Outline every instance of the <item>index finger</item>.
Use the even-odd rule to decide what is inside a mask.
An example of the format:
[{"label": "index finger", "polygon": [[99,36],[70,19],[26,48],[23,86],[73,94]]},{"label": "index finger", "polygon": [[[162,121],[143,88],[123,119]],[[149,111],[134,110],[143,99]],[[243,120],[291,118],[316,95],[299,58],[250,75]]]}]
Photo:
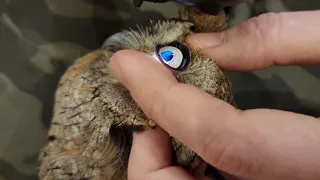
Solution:
[{"label": "index finger", "polygon": [[320,49],[318,45],[320,42],[320,34],[318,33],[320,29],[320,22],[317,17],[320,15],[320,10],[315,11],[295,12],[270,13],[262,14],[257,17],[253,17],[239,25],[222,32],[204,33],[197,33],[192,35],[187,38],[188,43],[193,49],[197,49],[206,56],[216,60],[219,66],[225,70],[248,71],[265,69],[274,65],[286,66],[291,65],[320,65]]}]

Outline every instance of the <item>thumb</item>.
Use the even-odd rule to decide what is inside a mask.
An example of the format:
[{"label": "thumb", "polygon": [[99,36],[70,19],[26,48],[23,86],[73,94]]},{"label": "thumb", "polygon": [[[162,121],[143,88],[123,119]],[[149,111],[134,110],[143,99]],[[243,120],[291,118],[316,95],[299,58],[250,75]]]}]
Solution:
[{"label": "thumb", "polygon": [[223,32],[215,33],[204,33],[194,34],[186,39],[191,48],[200,50],[200,52],[209,57],[216,60],[220,67],[226,70],[244,71],[261,70],[269,67],[273,65],[301,65],[320,64],[320,46],[317,45],[320,43],[320,21],[316,18],[320,16],[320,11],[307,11],[303,12],[269,13],[252,18],[236,27],[230,29]]}]

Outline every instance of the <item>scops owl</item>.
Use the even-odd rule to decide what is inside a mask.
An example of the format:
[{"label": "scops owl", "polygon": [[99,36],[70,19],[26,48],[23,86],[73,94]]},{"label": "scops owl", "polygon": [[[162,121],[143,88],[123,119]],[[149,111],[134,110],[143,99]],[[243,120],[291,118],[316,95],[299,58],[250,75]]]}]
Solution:
[{"label": "scops owl", "polygon": [[[54,112],[51,126],[48,133],[48,142],[42,150],[40,157],[40,166],[39,179],[44,180],[127,180],[127,168],[133,131],[143,131],[148,124],[154,125],[136,104],[131,97],[127,89],[116,80],[111,73],[108,65],[110,57],[117,51],[125,49],[132,49],[144,52],[153,56],[158,62],[171,69],[178,81],[196,86],[208,93],[231,104],[233,103],[233,97],[231,91],[231,85],[217,65],[215,61],[190,50],[185,42],[186,36],[194,32],[195,25],[191,22],[174,19],[151,22],[146,26],[120,32],[108,38],[103,47],[76,60],[67,70],[60,80],[55,96]],[[202,159],[178,141],[172,137],[172,142],[174,153],[175,163],[192,173],[202,163]]]}]

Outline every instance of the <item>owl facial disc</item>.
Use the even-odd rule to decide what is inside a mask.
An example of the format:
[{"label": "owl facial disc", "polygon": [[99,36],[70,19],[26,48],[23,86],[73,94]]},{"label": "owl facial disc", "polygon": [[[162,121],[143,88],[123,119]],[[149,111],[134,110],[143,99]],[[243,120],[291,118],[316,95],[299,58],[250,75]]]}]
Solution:
[{"label": "owl facial disc", "polygon": [[154,59],[155,57],[157,60],[168,68],[175,71],[182,71],[186,69],[190,62],[191,58],[190,52],[189,48],[185,45],[177,41],[172,42],[166,45],[157,45],[156,47]]}]

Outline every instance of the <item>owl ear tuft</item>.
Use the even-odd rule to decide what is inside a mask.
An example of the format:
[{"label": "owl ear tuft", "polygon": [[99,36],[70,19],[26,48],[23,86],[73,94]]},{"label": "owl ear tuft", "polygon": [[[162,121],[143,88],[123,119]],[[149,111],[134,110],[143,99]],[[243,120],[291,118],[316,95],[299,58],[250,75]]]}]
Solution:
[{"label": "owl ear tuft", "polygon": [[127,46],[123,38],[126,34],[125,32],[121,32],[114,34],[107,38],[104,42],[102,46],[102,48],[106,48],[113,52],[114,53],[120,50],[126,49],[127,47]]}]

